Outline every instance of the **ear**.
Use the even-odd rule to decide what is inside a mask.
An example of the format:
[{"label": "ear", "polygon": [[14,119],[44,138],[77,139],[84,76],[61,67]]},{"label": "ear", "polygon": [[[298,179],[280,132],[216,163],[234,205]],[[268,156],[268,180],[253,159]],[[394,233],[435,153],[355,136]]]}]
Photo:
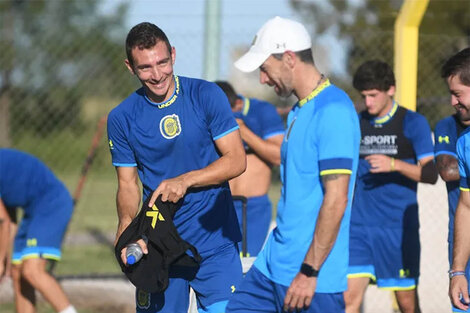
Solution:
[{"label": "ear", "polygon": [[396,91],[396,87],[394,86],[390,86],[390,88],[386,91],[388,92],[386,92],[388,96],[393,97]]},{"label": "ear", "polygon": [[176,51],[174,47],[171,47],[171,53],[172,65],[176,64],[175,63],[176,55]]},{"label": "ear", "polygon": [[295,53],[296,52],[290,51],[288,50],[283,53],[283,57],[282,58],[285,63],[290,67],[294,67],[297,61],[297,57]]},{"label": "ear", "polygon": [[126,66],[132,75],[136,75],[135,74],[134,70],[128,59],[125,59],[124,61]]}]

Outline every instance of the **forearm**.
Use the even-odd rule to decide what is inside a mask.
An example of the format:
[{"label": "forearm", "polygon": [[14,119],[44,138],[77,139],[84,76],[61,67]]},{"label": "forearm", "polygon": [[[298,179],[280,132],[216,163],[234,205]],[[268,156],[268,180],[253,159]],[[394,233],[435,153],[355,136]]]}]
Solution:
[{"label": "forearm", "polygon": [[138,211],[141,198],[141,194],[139,188],[137,184],[131,184],[124,186],[119,186],[116,197],[116,202],[118,217],[118,227],[116,235],[116,241],[129,224],[136,215]]},{"label": "forearm", "polygon": [[470,192],[466,191],[461,191],[461,193],[458,205],[455,216],[455,224],[454,239],[453,258],[452,269],[455,270],[464,271],[470,256],[470,245],[468,244],[470,241],[470,232],[468,231],[470,228]]},{"label": "forearm", "polygon": [[338,175],[340,180],[344,180],[339,188],[330,188],[325,194],[318,218],[317,219],[313,240],[305,257],[304,262],[319,270],[329,254],[336,240],[348,201],[348,193],[347,188],[349,179],[349,175]]},{"label": "forearm", "polygon": [[443,180],[447,182],[454,181],[458,181],[460,178],[457,159],[454,156],[446,154],[441,154],[436,157],[436,166],[438,170],[439,174]]},{"label": "forearm", "polygon": [[411,164],[402,160],[394,159],[394,170],[414,181],[432,184],[436,183],[438,176],[437,168],[432,160],[424,162],[421,164]]},{"label": "forearm", "polygon": [[243,140],[262,160],[272,165],[280,165],[281,158],[280,157],[280,146],[282,142],[282,135],[279,135],[280,139],[274,141],[264,140],[252,132],[252,131],[244,125],[240,127],[240,133]]}]

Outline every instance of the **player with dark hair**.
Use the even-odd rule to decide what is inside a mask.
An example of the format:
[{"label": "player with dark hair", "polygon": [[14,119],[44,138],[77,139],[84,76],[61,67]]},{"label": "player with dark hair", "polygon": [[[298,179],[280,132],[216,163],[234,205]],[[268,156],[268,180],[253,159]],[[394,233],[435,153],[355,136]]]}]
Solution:
[{"label": "player with dark hair", "polygon": [[[181,238],[196,247],[202,258],[199,270],[191,280],[182,272],[170,272],[170,283],[166,292],[149,294],[140,290],[136,290],[137,312],[186,312],[189,304],[189,285],[195,290],[200,312],[223,312],[228,299],[242,277],[242,272],[237,243],[240,239],[240,233],[229,187],[227,181],[243,173],[246,166],[245,154],[237,125],[225,95],[215,83],[174,75],[173,68],[176,54],[163,31],[152,23],[142,23],[133,27],[128,34],[126,41],[127,58],[124,62],[131,74],[136,75],[142,86],[111,111],[108,118],[108,138],[113,164],[116,168],[118,181],[117,208],[119,221],[117,233],[117,239],[138,213],[141,196],[138,183],[139,178],[143,185],[143,197],[151,196],[150,208],[160,194],[163,202],[169,201],[182,204],[173,220]],[[145,241],[139,240],[144,253],[148,253]],[[126,249],[122,252],[124,264]]]},{"label": "player with dark hair", "polygon": [[23,215],[14,240],[11,273],[13,281],[16,308],[16,312],[35,312],[36,297],[35,290],[39,291],[46,301],[48,301],[56,312],[65,313],[77,313],[61,287],[54,277],[47,272],[46,267],[48,261],[58,261],[61,257],[61,246],[73,209],[73,201],[66,187],[55,176],[49,168],[36,157],[20,151],[12,149],[0,148],[0,277],[7,275],[9,250],[11,237],[9,230],[11,226],[16,227],[16,210],[22,207]]},{"label": "player with dark hair", "polygon": [[234,64],[245,73],[260,69],[260,83],[272,86],[278,95],[284,97],[294,94],[299,100],[293,107],[287,119],[287,129],[281,148],[281,165],[280,169],[282,184],[281,196],[277,208],[276,228],[271,232],[264,247],[227,306],[227,312],[283,312],[288,311],[322,313],[344,313],[343,293],[347,286],[349,220],[355,178],[358,161],[360,136],[358,118],[352,102],[344,92],[332,84],[315,66],[311,49],[312,45],[310,35],[302,24],[285,18],[276,17],[267,21],[257,33],[250,50]]},{"label": "player with dark hair", "polygon": [[417,189],[417,182],[433,184],[437,181],[437,171],[433,161],[433,145],[430,127],[424,116],[401,107],[393,99],[395,92],[395,79],[392,69],[387,63],[373,59],[362,64],[354,74],[353,85],[362,95],[366,108],[360,115],[361,133],[360,157],[351,218],[350,241],[350,259],[348,279],[348,289],[345,295],[347,313],[359,312],[365,291],[370,281],[377,283],[378,287],[394,291],[401,312],[420,312],[416,289],[418,285],[420,253]]},{"label": "player with dark hair", "polygon": [[[240,128],[240,132],[244,143],[247,156],[247,168],[244,174],[229,181],[231,191],[233,195],[243,196],[247,198],[247,256],[256,257],[263,245],[269,230],[272,213],[271,203],[267,194],[271,180],[271,167],[280,165],[280,147],[282,143],[284,132],[284,125],[274,106],[268,102],[252,98],[247,98],[236,94],[231,84],[225,81],[215,81],[218,86],[225,92]],[[239,200],[234,202],[240,226],[242,226],[242,204]],[[238,247],[241,251],[241,242]]]},{"label": "player with dark hair", "polygon": [[[460,182],[460,195],[455,213],[454,226],[454,237],[452,255],[451,269],[449,273],[450,282],[449,295],[453,305],[453,312],[468,312],[470,300],[469,293],[468,280],[470,276],[468,261],[470,256],[469,239],[470,213],[470,157],[468,151],[470,145],[469,128],[467,127],[458,139],[456,146],[459,170]],[[457,110],[457,114],[464,125],[470,124],[470,48],[466,48],[449,58],[442,67],[441,76],[446,80],[451,96],[451,104]]]}]

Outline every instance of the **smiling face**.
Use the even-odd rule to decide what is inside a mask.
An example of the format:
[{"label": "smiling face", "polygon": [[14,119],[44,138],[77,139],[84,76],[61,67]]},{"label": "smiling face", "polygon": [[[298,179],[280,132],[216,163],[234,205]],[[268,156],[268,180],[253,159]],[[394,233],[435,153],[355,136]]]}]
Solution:
[{"label": "smiling face", "polygon": [[395,91],[395,87],[391,86],[389,90],[385,91],[377,90],[379,89],[364,90],[360,92],[363,99],[364,99],[364,103],[369,114],[375,117],[382,117],[386,115],[391,109],[393,104],[393,96]]},{"label": "smiling face", "polygon": [[175,88],[175,85],[173,77],[173,67],[175,60],[175,50],[172,46],[170,53],[164,41],[159,40],[153,47],[146,49],[140,49],[137,47],[132,48],[132,56],[133,62],[125,61],[126,65],[131,73],[137,76],[145,90],[147,97],[154,102],[159,103],[163,102],[169,99],[173,93]]},{"label": "smiling face", "polygon": [[447,78],[448,87],[451,94],[451,104],[455,109],[461,121],[470,121],[470,86],[464,85],[461,81],[459,75],[452,75]]},{"label": "smiling face", "polygon": [[286,63],[284,58],[278,59],[271,55],[260,67],[260,83],[273,87],[277,95],[281,97],[289,97],[293,93],[294,89],[292,85],[292,75],[290,67]]}]

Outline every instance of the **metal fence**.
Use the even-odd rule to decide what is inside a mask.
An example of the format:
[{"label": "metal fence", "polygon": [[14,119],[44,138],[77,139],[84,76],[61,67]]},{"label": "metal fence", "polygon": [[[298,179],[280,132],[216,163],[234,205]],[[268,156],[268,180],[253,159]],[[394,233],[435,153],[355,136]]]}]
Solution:
[{"label": "metal fence", "polygon": [[[47,164],[64,180],[72,192],[78,186],[81,173],[100,120],[116,105],[138,86],[137,82],[127,71],[123,63],[125,56],[123,44],[127,29],[115,23],[103,29],[83,27],[74,30],[81,32],[72,34],[55,26],[54,19],[61,20],[60,12],[55,16],[49,15],[52,21],[27,26],[26,16],[19,17],[8,10],[0,13],[0,52],[0,145],[13,147],[32,153],[40,158]],[[427,188],[428,192],[424,198],[420,197],[421,216],[425,216],[421,232],[427,234],[423,243],[422,273],[439,273],[439,280],[422,279],[424,294],[420,294],[427,312],[441,312],[447,308],[445,273],[447,269],[445,240],[446,236],[447,210],[445,189],[440,186]],[[421,34],[419,48],[426,53],[419,58],[418,87],[418,111],[426,116],[432,127],[442,118],[452,113],[447,88],[440,76],[440,67],[448,56],[469,44],[469,38]],[[393,32],[370,32],[366,31],[349,35],[349,41],[368,43],[362,49],[348,50],[348,44],[344,44],[345,54],[352,61],[335,59],[336,54],[326,44],[314,46],[314,55],[319,67],[339,86],[348,92],[359,108],[361,107],[359,94],[351,88],[351,74],[365,60],[377,57],[393,64]],[[106,210],[114,210],[114,195],[100,188],[103,179],[115,185],[115,180],[106,143],[106,136],[101,136],[98,141],[94,162],[91,168],[87,191],[80,201],[80,206],[92,206],[106,197]],[[280,100],[267,88],[257,84],[257,74],[247,75],[236,72],[231,65],[224,64],[221,68],[221,78],[231,80],[239,92],[266,98],[281,106],[292,104],[292,99]],[[167,32],[177,50],[182,51],[178,44],[191,45],[196,49],[202,49],[204,34],[187,26]],[[255,33],[225,32],[221,34],[225,38],[245,36],[246,46],[234,46],[227,40],[222,41],[222,49],[230,56],[226,62],[230,62],[248,47]],[[177,55],[177,69],[200,67],[204,62],[199,55],[187,52]],[[369,295],[366,306],[373,307],[384,302]],[[344,74],[337,74],[331,69],[345,67]],[[110,229],[116,221],[109,221]],[[383,312],[387,309],[373,309]]]}]

